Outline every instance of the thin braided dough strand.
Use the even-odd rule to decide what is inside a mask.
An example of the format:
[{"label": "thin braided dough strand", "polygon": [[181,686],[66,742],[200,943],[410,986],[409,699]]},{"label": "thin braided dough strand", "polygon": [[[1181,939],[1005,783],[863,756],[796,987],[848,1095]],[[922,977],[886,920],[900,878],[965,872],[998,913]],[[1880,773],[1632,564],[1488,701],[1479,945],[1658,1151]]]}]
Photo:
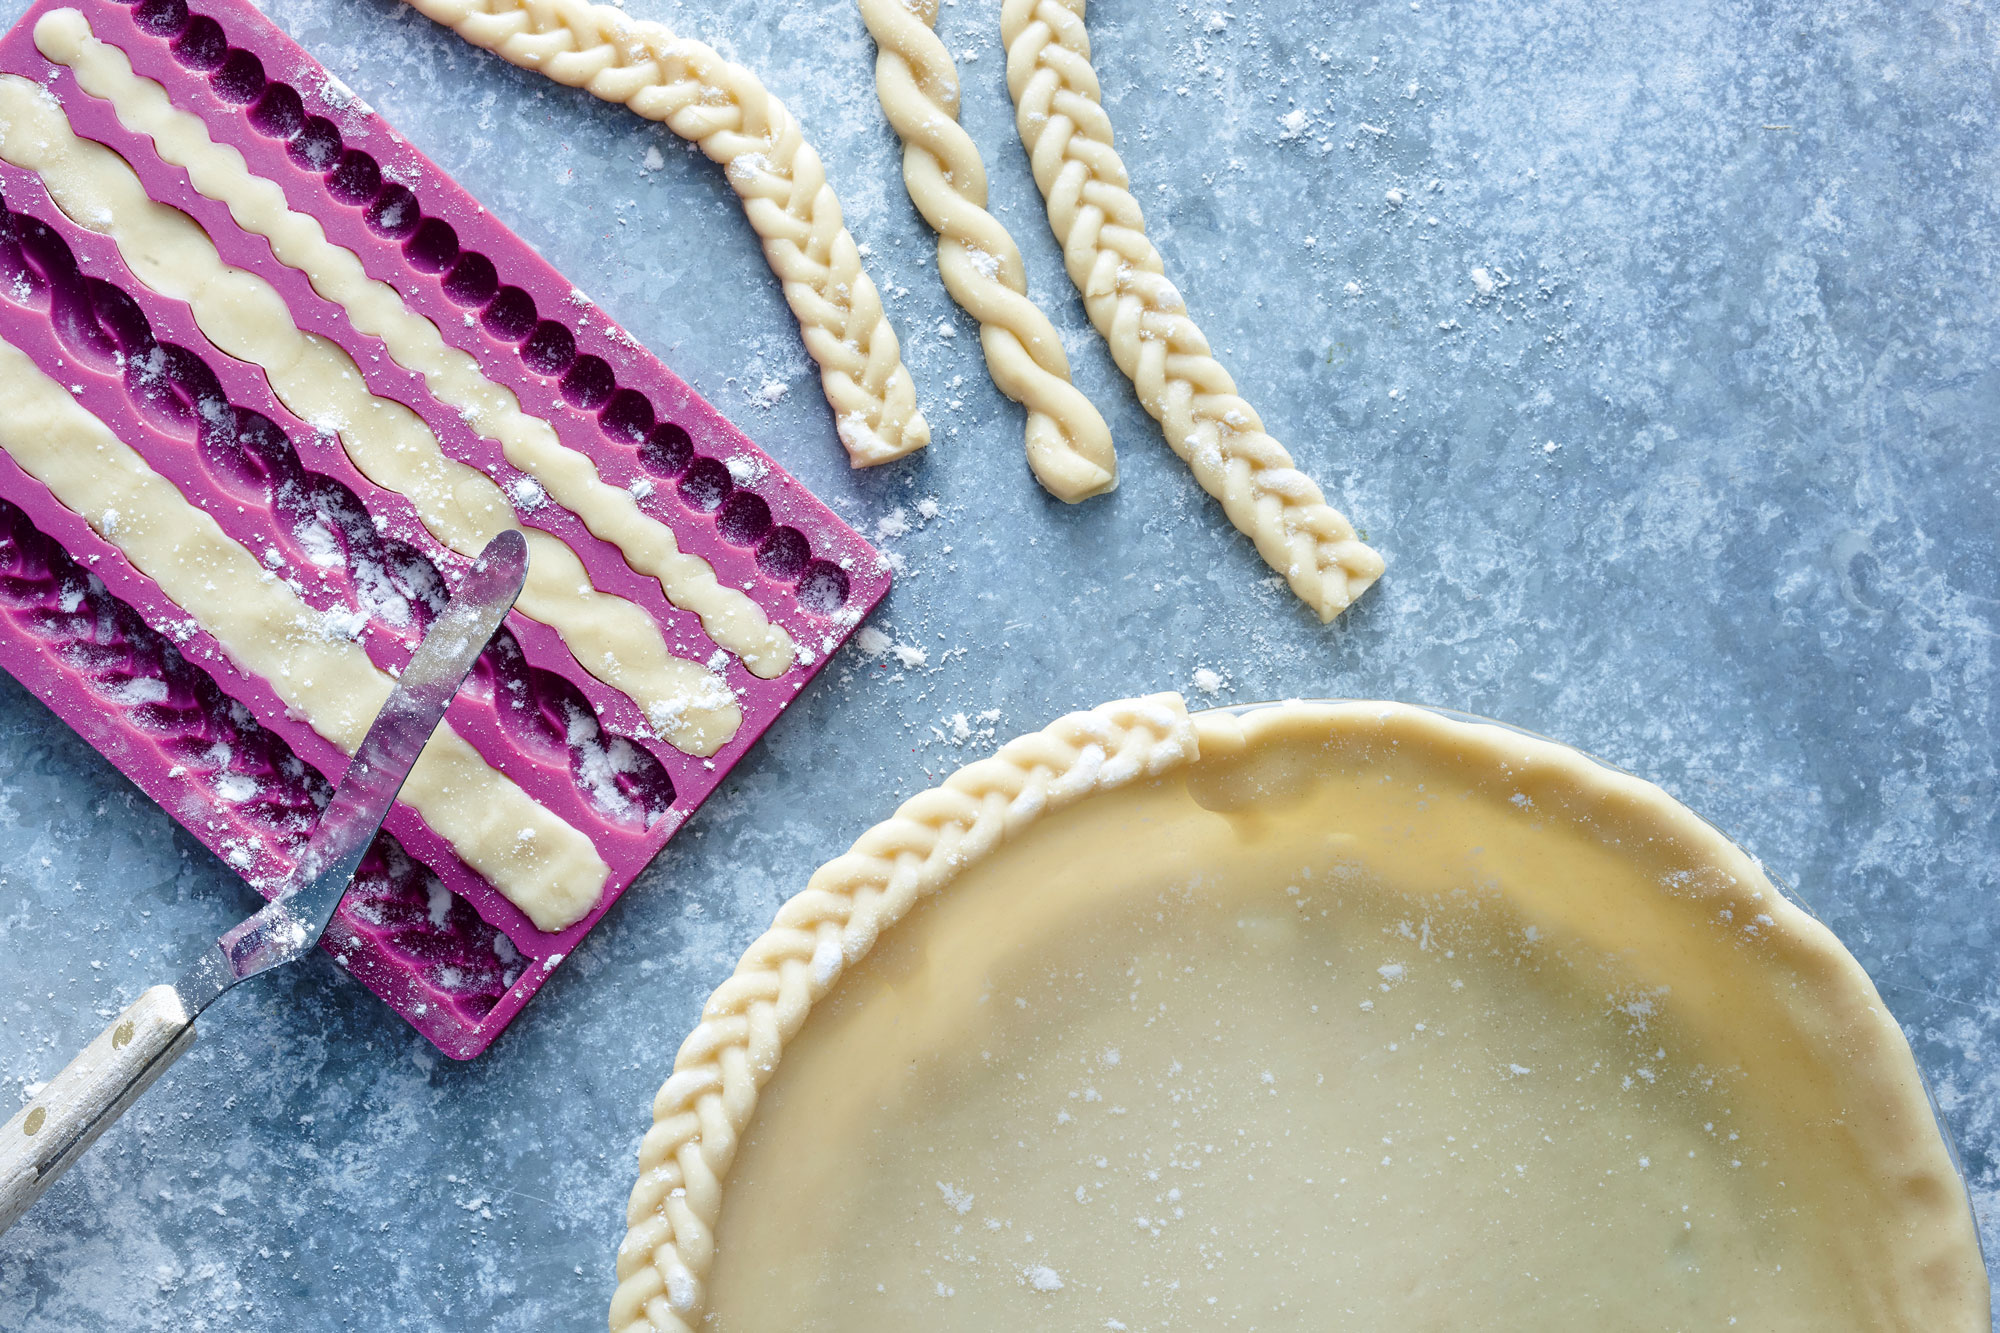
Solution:
[{"label": "thin braided dough strand", "polygon": [[819,157],[782,104],[751,73],[700,42],[678,37],[660,23],[630,18],[612,6],[572,0],[408,0],[413,8],[508,61],[661,122],[723,166],[797,319],[854,467],[875,466],[924,447],[931,436],[875,287],[864,270]]},{"label": "thin braided dough strand", "polygon": [[1120,369],[1131,379],[1145,408],[1161,425],[1168,442],[1264,559],[1325,622],[1332,619],[1376,580],[1384,564],[1272,437],[1213,355],[1149,239],[1103,108],[1084,23],[1085,0],[1002,0],[1002,33],[1008,55],[1008,86],[1017,109],[1017,126],[1071,277]]},{"label": "thin braided dough strand", "polygon": [[987,177],[974,142],[958,122],[960,87],[952,57],[934,31],[937,0],[858,0],[859,11],[878,46],[876,85],[883,111],[904,144],[903,175],[911,199],[938,235],[938,272],[950,296],[980,323],[982,344],[993,381],[1004,394],[1027,409],[1026,448],[1031,471],[1048,491],[1070,504],[1108,491],[1116,486],[1116,461],[1110,430],[1094,406],[1071,382],[1067,357],[1049,320],[1027,296],[1025,273],[1018,248],[1004,226],[986,211]]},{"label": "thin braided dough strand", "polygon": [[864,833],[849,852],[819,868],[803,891],[781,907],[772,928],[749,947],[734,974],[713,993],[653,1103],[654,1123],[642,1141],[609,1321],[614,1333],[692,1333],[702,1322],[724,1177],[756,1108],[759,1092],[814,1004],[834,986],[846,965],[865,956],[880,932],[994,845],[1084,796],[1164,772],[1199,755],[1194,727],[1178,695],[1164,694],[1071,714],[905,802],[893,817]]}]

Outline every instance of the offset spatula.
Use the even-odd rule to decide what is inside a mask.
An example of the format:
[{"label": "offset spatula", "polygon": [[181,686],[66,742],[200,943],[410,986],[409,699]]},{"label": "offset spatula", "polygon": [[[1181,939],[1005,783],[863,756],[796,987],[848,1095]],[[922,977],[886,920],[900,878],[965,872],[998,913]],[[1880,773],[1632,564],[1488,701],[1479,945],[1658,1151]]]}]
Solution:
[{"label": "offset spatula", "polygon": [[313,830],[290,884],[261,910],[226,932],[174,983],[149,988],[0,1131],[0,1232],[8,1228],[193,1041],[195,1018],[229,988],[245,979],[301,957],[317,944],[406,777],[466,675],[521,591],[527,567],[526,543],[518,531],[507,531],[490,542],[426,635],[369,730]]}]

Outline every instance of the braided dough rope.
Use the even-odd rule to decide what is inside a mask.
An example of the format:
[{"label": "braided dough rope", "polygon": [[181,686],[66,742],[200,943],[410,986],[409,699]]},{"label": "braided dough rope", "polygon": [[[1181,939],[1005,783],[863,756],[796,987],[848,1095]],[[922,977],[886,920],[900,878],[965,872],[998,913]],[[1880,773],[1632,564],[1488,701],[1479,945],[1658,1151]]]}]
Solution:
[{"label": "braided dough rope", "polygon": [[1240,396],[1164,272],[1163,258],[1145,235],[1143,215],[1113,144],[1113,129],[1102,107],[1084,22],[1085,0],[1002,0],[1002,36],[1008,50],[1008,88],[1017,108],[1017,125],[1054,231],[1064,247],[1066,268],[1120,369],[1132,380],[1143,404],[1204,489],[1222,502],[1231,521],[1324,622],[1333,619],[1381,575],[1383,562],[1264,429],[1255,411]]},{"label": "braided dough rope", "polygon": [[678,37],[658,22],[633,19],[611,6],[575,0],[408,0],[414,9],[510,62],[660,121],[723,166],[798,321],[808,352],[821,367],[822,385],[853,467],[875,466],[926,446],[931,436],[875,287],[867,275],[818,156],[783,105],[745,67],[732,63],[703,43]]},{"label": "braided dough rope", "polygon": [[1110,429],[1093,405],[1071,382],[1066,354],[1050,321],[1028,297],[1021,254],[1005,227],[986,211],[987,177],[974,142],[958,122],[960,87],[953,59],[934,31],[937,0],[858,0],[859,10],[878,47],[876,86],[883,111],[904,144],[903,176],[912,201],[938,235],[938,272],[950,296],[980,323],[981,342],[994,384],[1027,409],[1026,448],[1031,471],[1048,491],[1070,504],[1108,491],[1116,486],[1116,461]]},{"label": "braided dough rope", "polygon": [[849,852],[819,869],[706,1003],[701,1022],[680,1047],[672,1073],[654,1099],[654,1123],[639,1148],[640,1173],[628,1206],[628,1233],[620,1248],[609,1326],[617,1333],[692,1333],[701,1323],[723,1182],[764,1083],[815,1003],[833,987],[848,962],[864,957],[881,931],[1000,842],[1079,798],[1161,772],[1199,757],[1195,728],[1179,695],[1163,694],[1071,714],[905,802],[892,818],[865,832]]}]

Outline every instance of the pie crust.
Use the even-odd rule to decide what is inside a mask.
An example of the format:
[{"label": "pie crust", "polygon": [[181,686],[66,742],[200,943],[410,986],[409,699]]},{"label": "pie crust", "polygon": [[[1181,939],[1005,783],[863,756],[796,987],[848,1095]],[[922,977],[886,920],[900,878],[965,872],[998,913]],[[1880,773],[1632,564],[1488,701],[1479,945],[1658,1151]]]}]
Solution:
[{"label": "pie crust", "polygon": [[1989,1290],[1968,1203],[1906,1042],[1856,961],[1733,844],[1656,787],[1512,728],[1388,703],[1292,703],[1196,715],[1170,694],[1071,715],[916,797],[815,875],[711,998],[655,1101],[620,1257],[613,1329],[1382,1328],[1681,1328],[1985,1330]]}]

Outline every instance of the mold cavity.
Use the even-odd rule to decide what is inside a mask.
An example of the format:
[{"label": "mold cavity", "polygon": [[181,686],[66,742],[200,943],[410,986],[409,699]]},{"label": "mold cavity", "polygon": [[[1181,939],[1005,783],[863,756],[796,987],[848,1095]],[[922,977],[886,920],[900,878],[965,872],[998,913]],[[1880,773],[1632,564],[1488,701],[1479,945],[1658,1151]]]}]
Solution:
[{"label": "mold cavity", "polygon": [[466,252],[461,255],[443,280],[443,289],[447,297],[461,306],[474,307],[482,306],[492,299],[498,287],[498,275],[491,261],[477,252]]},{"label": "mold cavity", "polygon": [[291,445],[275,424],[261,414],[236,408],[230,429],[203,432],[202,453],[209,470],[223,483],[253,497],[261,498],[272,491],[277,480],[296,470],[296,460]]},{"label": "mold cavity", "polygon": [[448,223],[436,218],[427,218],[418,227],[415,233],[404,245],[405,254],[410,264],[421,272],[439,273],[450,267],[458,255],[459,246],[455,232]]},{"label": "mold cavity", "polygon": [[115,365],[113,341],[95,321],[89,291],[79,273],[74,256],[60,235],[34,218],[22,216],[18,232],[20,252],[28,268],[39,271],[46,283],[50,317],[57,335],[66,350],[100,367]]},{"label": "mold cavity", "polygon": [[605,735],[585,696],[569,680],[532,668],[530,674],[541,711],[560,729],[567,750],[571,777],[597,811],[618,823],[645,826],[664,813],[674,796],[673,786],[656,758],[624,738]]},{"label": "mold cavity", "polygon": [[677,477],[689,467],[694,457],[693,445],[688,432],[678,424],[671,422],[662,422],[651,431],[639,448],[639,460],[642,466],[663,477]]},{"label": "mold cavity", "polygon": [[341,154],[337,165],[328,182],[329,193],[339,202],[352,205],[364,203],[374,198],[383,183],[380,169],[372,157],[358,150],[350,149]]},{"label": "mold cavity", "polygon": [[288,151],[292,160],[303,169],[322,174],[334,167],[339,159],[342,146],[341,137],[333,124],[323,117],[309,116],[303,123],[290,143]]},{"label": "mold cavity", "polygon": [[[382,582],[372,591],[365,584],[362,589],[364,600],[380,606],[385,616],[400,627],[421,633],[448,605],[448,588],[435,566],[417,549],[397,539],[387,539],[380,543]],[[372,519],[351,492],[328,480],[328,487],[333,488],[346,505],[344,522],[351,539],[365,542],[374,532]]]},{"label": "mold cavity", "polygon": [[255,55],[245,50],[237,49],[230,52],[219,70],[210,77],[210,84],[220,99],[240,105],[253,102],[263,90],[266,81],[261,63]]},{"label": "mold cavity", "polygon": [[612,438],[626,444],[641,445],[655,424],[655,416],[652,406],[643,395],[634,390],[628,388],[617,390],[600,413],[600,426]]},{"label": "mold cavity", "polygon": [[90,279],[87,283],[95,322],[115,343],[119,351],[129,356],[142,353],[151,340],[149,323],[134,300],[123,291],[102,280]]},{"label": "mold cavity", "polygon": [[299,94],[290,86],[280,83],[268,84],[248,113],[248,118],[254,129],[267,137],[283,140],[292,138],[304,125],[305,115]]},{"label": "mold cavity", "polygon": [[389,239],[402,239],[414,231],[421,220],[421,213],[415,196],[406,186],[392,182],[382,188],[364,214],[364,220],[371,230]]},{"label": "mold cavity", "polygon": [[814,559],[807,567],[797,586],[797,598],[802,607],[817,614],[828,615],[839,609],[846,601],[849,589],[848,576],[835,563],[822,559]]},{"label": "mold cavity", "polygon": [[190,17],[184,28],[171,44],[171,50],[175,58],[183,65],[196,70],[213,70],[223,63],[230,50],[222,29],[217,21],[205,15],[197,15]]},{"label": "mold cavity", "polygon": [[523,290],[512,285],[500,289],[484,311],[482,321],[489,333],[499,340],[510,343],[518,343],[536,329],[537,317],[533,299]]},{"label": "mold cavity", "polygon": [[576,359],[560,381],[559,389],[563,397],[573,406],[586,411],[593,411],[602,405],[611,395],[615,388],[615,378],[609,365],[603,359],[591,354],[585,354]]},{"label": "mold cavity", "polygon": [[537,325],[522,350],[521,356],[529,369],[541,375],[552,376],[561,374],[575,358],[576,352],[573,336],[565,326],[553,320],[542,320]]},{"label": "mold cavity", "polygon": [[387,834],[379,836],[355,876],[342,909],[343,923],[384,952],[387,967],[409,976],[449,1022],[476,1023],[486,1015],[524,970],[521,956],[505,936],[479,918],[476,912],[423,865],[412,860]]},{"label": "mold cavity", "polygon": [[618,789],[636,809],[644,825],[649,826],[670,809],[677,795],[671,779],[661,764],[649,754],[623,737],[613,737],[605,749],[615,771]]},{"label": "mold cavity", "polygon": [[679,487],[681,496],[692,507],[703,512],[713,512],[720,508],[733,489],[733,483],[724,464],[713,458],[702,457],[693,461],[682,478]]},{"label": "mold cavity", "polygon": [[36,307],[48,296],[48,283],[27,260],[21,249],[21,228],[29,219],[11,214],[0,201],[0,296],[18,304]]},{"label": "mold cavity", "polygon": [[186,371],[185,351],[151,342],[144,354],[126,359],[126,380],[128,394],[143,416],[163,432],[184,439],[195,437],[195,403],[179,388],[180,372]]},{"label": "mold cavity", "polygon": [[504,628],[497,632],[476,663],[475,676],[486,678],[500,728],[518,747],[549,759],[564,752],[566,733],[559,721],[545,710],[520,647],[512,633]]},{"label": "mold cavity", "polygon": [[753,492],[738,490],[728,497],[718,514],[717,523],[719,533],[727,542],[740,547],[748,547],[757,543],[771,528],[772,518],[768,503]]},{"label": "mold cavity", "polygon": [[136,12],[135,17],[140,27],[156,36],[171,37],[181,32],[188,22],[189,16],[185,0],[143,0]]},{"label": "mold cavity", "polygon": [[795,581],[803,573],[810,558],[809,544],[803,534],[793,527],[781,525],[772,530],[759,545],[755,555],[758,566],[768,576],[785,581]]}]

